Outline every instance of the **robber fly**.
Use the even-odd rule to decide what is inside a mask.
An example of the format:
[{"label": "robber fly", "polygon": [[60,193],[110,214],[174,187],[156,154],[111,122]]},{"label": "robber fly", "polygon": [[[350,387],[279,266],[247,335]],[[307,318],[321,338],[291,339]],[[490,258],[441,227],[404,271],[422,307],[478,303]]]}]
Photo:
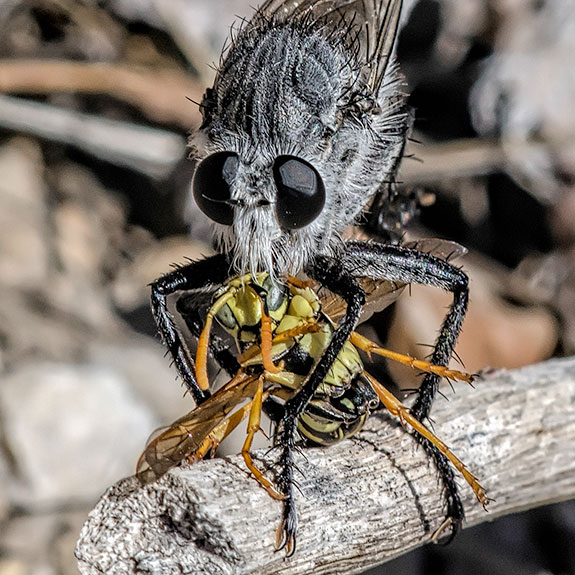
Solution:
[{"label": "robber fly", "polygon": [[[199,337],[203,329],[201,311],[209,306],[211,292],[230,278],[265,273],[276,284],[289,276],[309,277],[343,301],[344,311],[320,358],[314,364],[302,385],[285,400],[275,442],[279,449],[277,485],[284,502],[281,544],[293,548],[297,526],[294,496],[294,451],[299,421],[360,321],[366,301],[366,281],[432,285],[451,292],[454,299],[444,320],[431,357],[431,364],[446,367],[451,357],[468,304],[468,279],[464,272],[442,258],[397,243],[341,240],[345,229],[362,221],[399,231],[401,222],[393,226],[394,213],[401,220],[402,210],[392,183],[404,148],[411,118],[400,74],[392,56],[401,9],[401,0],[268,0],[236,34],[219,65],[213,87],[207,90],[201,104],[203,122],[193,142],[199,161],[192,184],[194,198],[200,209],[213,221],[219,254],[176,269],[152,284],[152,308],[159,330],[179,373],[198,405],[210,400],[208,381],[198,376],[198,370],[168,310],[168,295],[184,291],[177,308],[194,336]],[[454,535],[465,516],[453,474],[445,454],[423,436],[420,443],[435,461],[445,487],[448,523]],[[410,413],[418,422],[427,419],[441,378],[437,373],[426,373]],[[214,358],[229,373],[239,373],[241,365],[224,341],[215,337],[208,346]]]},{"label": "robber fly", "polygon": [[[328,299],[324,306],[310,284],[291,277],[286,284],[272,281],[267,273],[260,273],[255,277],[250,274],[230,279],[214,294],[199,341],[196,365],[198,380],[208,387],[206,364],[213,319],[236,340],[241,352],[237,359],[241,367],[232,379],[198,407],[177,421],[149,443],[138,464],[137,475],[144,484],[154,480],[185,459],[192,462],[213,454],[220,442],[248,416],[247,435],[241,452],[247,467],[272,497],[283,500],[283,495],[253,462],[250,450],[255,433],[260,430],[262,409],[268,412],[273,401],[275,414],[279,406],[274,400],[288,401],[300,390],[314,365],[326,350],[336,328],[329,313],[336,317],[342,312],[340,302],[334,298]],[[329,445],[351,436],[361,428],[370,413],[380,402],[404,424],[408,423],[418,434],[431,442],[462,474],[482,504],[486,505],[488,500],[479,482],[444,444],[421,423],[384,387],[365,370],[357,349],[369,354],[377,354],[443,377],[471,382],[473,376],[383,349],[354,331],[336,357],[330,370],[298,419],[297,425],[299,433],[309,444]],[[395,296],[404,286],[379,281],[367,293],[380,306],[385,294]],[[285,546],[289,554],[295,550],[295,533]],[[283,543],[284,529],[282,523],[278,535],[278,547]]]}]

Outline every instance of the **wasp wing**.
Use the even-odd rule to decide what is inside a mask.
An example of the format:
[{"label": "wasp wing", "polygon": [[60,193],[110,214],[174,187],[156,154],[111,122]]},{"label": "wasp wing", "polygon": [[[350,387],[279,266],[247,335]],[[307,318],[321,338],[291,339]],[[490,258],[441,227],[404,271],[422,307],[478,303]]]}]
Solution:
[{"label": "wasp wing", "polygon": [[241,373],[199,406],[176,421],[147,445],[138,462],[136,474],[141,483],[146,484],[156,480],[173,467],[179,464],[187,457],[197,452],[204,443],[219,425],[226,420],[244,400],[252,398],[256,391],[258,378]]},{"label": "wasp wing", "polygon": [[[360,323],[367,321],[373,314],[381,311],[396,301],[408,284],[387,280],[378,280],[368,277],[357,277],[359,282],[366,294],[366,301],[360,319]],[[467,249],[455,242],[436,238],[431,238],[405,243],[404,247],[427,253],[444,260],[450,261],[466,254]],[[336,323],[342,318],[346,310],[346,305],[343,299],[330,291],[322,289],[319,293],[321,299],[323,312]]]},{"label": "wasp wing", "polygon": [[402,3],[402,0],[268,0],[258,10],[255,21],[292,22],[299,19],[305,24],[322,26],[330,33],[339,38],[356,54],[360,69],[359,75],[369,92],[379,94],[392,52],[397,32]]}]

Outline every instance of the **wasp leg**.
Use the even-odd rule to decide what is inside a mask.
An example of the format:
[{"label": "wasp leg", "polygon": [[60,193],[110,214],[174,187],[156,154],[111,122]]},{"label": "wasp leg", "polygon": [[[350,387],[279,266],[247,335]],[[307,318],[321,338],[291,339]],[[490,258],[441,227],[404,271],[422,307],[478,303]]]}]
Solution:
[{"label": "wasp leg", "polygon": [[209,380],[207,371],[208,361],[208,355],[210,340],[210,335],[214,317],[227,302],[235,296],[235,291],[227,291],[215,301],[208,311],[203,330],[199,335],[196,354],[196,378],[198,386],[204,391],[210,390]]},{"label": "wasp leg", "polygon": [[196,380],[194,363],[189,352],[176,328],[173,318],[168,309],[167,302],[168,296],[179,291],[192,290],[202,288],[207,282],[222,283],[229,274],[229,266],[225,256],[221,254],[180,267],[156,280],[151,285],[151,300],[153,314],[160,334],[172,357],[179,375],[188,389],[192,394],[197,404],[202,403],[210,395],[200,388]]},{"label": "wasp leg", "polygon": [[345,273],[339,261],[322,256],[317,258],[306,272],[313,279],[318,281],[330,290],[343,298],[347,306],[346,312],[338,327],[333,333],[331,341],[300,390],[286,402],[284,415],[278,429],[276,443],[280,447],[278,485],[284,496],[283,518],[277,533],[277,549],[285,548],[288,556],[294,553],[296,547],[297,517],[294,488],[294,451],[298,419],[328,373],[343,346],[357,325],[365,300],[365,293],[355,278]]},{"label": "wasp leg", "polygon": [[[453,301],[443,322],[430,360],[433,365],[446,366],[451,358],[467,308],[468,300],[468,278],[464,272],[446,261],[427,253],[396,245],[359,242],[347,242],[342,261],[343,267],[353,275],[439,287],[453,294]],[[450,540],[454,537],[460,528],[464,517],[464,510],[457,488],[454,473],[446,457],[430,442],[419,435],[418,440],[435,462],[443,482],[451,531]],[[419,389],[417,398],[411,410],[412,415],[420,421],[427,419],[441,378],[433,373],[427,373]]]},{"label": "wasp leg", "polygon": [[[178,299],[176,309],[186,324],[191,334],[198,339],[203,328],[203,321],[200,316],[199,309],[201,306],[206,310],[209,306],[209,299],[203,306],[199,305],[196,297],[185,294]],[[215,360],[220,367],[225,370],[230,377],[234,377],[241,367],[235,355],[230,349],[229,344],[213,332],[210,339],[209,350]]]},{"label": "wasp leg", "polygon": [[317,282],[310,280],[305,280],[289,275],[288,278],[290,284],[301,289],[308,288],[313,288],[317,287]]},{"label": "wasp leg", "polygon": [[473,374],[469,374],[458,370],[453,370],[443,366],[437,366],[427,361],[419,360],[408,355],[401,354],[381,347],[376,344],[367,338],[356,332],[353,332],[350,338],[350,342],[358,348],[364,351],[370,358],[372,353],[379,355],[427,373],[432,373],[444,378],[451,380],[455,380],[464,381],[471,384],[474,378]]},{"label": "wasp leg", "polygon": [[405,406],[390,392],[373,377],[369,373],[365,372],[363,374],[369,381],[387,410],[393,415],[398,417],[403,426],[407,422],[417,433],[424,437],[429,441],[446,457],[450,460],[453,465],[462,475],[473,490],[479,502],[486,508],[490,500],[487,496],[485,491],[476,478],[467,468],[451,451],[447,445],[436,436],[411,414],[409,409]]},{"label": "wasp leg", "polygon": [[[319,332],[322,328],[320,324],[314,321],[313,323],[302,323],[301,325],[294,327],[275,335],[272,340],[272,345],[284,342],[296,337],[308,334]],[[239,368],[261,352],[261,348],[257,344],[253,344],[238,356]],[[278,373],[282,370],[278,369]]]},{"label": "wasp leg", "polygon": [[263,383],[263,378],[260,377],[259,383],[251,405],[247,430],[247,435],[241,451],[245,464],[252,473],[257,481],[264,487],[271,497],[277,500],[283,500],[283,495],[277,491],[269,480],[265,478],[263,474],[255,465],[250,454],[250,450],[254,436],[260,429],[262,405],[264,400]]},{"label": "wasp leg", "polygon": [[272,352],[272,320],[268,313],[266,304],[263,298],[258,295],[261,306],[261,331],[260,329],[261,345],[262,361],[264,369],[269,373],[274,374],[281,372],[281,369],[273,363]]}]

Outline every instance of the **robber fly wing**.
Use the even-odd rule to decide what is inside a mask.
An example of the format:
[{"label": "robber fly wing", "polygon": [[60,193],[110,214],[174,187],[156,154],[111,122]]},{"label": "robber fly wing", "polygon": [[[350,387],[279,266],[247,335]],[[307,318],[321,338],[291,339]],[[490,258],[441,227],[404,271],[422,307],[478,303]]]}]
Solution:
[{"label": "robber fly wing", "polygon": [[431,254],[439,258],[450,262],[465,255],[468,250],[463,246],[453,241],[437,238],[427,238],[405,243],[404,246],[412,249]]},{"label": "robber fly wing", "polygon": [[[405,283],[382,280],[377,280],[367,277],[360,277],[358,279],[366,295],[366,301],[360,317],[360,323],[366,321],[375,313],[381,311],[396,301],[406,285]],[[322,305],[322,310],[333,322],[338,323],[345,313],[346,309],[345,301],[339,296],[325,289],[320,289],[319,293]]]},{"label": "robber fly wing", "polygon": [[[366,295],[366,301],[360,319],[360,323],[367,321],[373,314],[382,311],[396,301],[406,287],[405,283],[386,280],[378,280],[368,277],[359,277],[358,279]],[[429,238],[405,243],[404,247],[431,254],[447,261],[451,261],[466,254],[468,250],[456,242],[437,238]],[[342,298],[322,288],[320,295],[322,306],[322,311],[331,319],[337,323],[345,313],[346,305]]]},{"label": "robber fly wing", "polygon": [[378,93],[383,81],[392,52],[400,16],[402,0],[268,0],[258,9],[256,21],[291,21],[300,18],[302,22],[315,25],[319,23],[339,36],[344,43],[356,54],[361,70],[360,76],[370,92]]},{"label": "robber fly wing", "polygon": [[249,376],[241,373],[203,403],[179,419],[153,439],[146,447],[137,464],[136,475],[143,485],[149,483],[159,478],[170,469],[180,463],[187,457],[194,454],[214,430],[221,423],[245,400],[253,397],[257,386],[257,377]]}]

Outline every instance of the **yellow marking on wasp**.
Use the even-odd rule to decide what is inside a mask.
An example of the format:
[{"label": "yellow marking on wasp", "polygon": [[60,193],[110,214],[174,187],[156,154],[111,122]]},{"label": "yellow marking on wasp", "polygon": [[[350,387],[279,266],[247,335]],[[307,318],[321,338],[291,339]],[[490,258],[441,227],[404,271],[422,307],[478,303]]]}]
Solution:
[{"label": "yellow marking on wasp", "polygon": [[477,479],[455,455],[451,451],[445,443],[444,443],[430,431],[418,420],[410,413],[409,409],[402,404],[396,397],[383,386],[372,376],[364,371],[363,375],[367,378],[373,387],[380,399],[380,400],[391,414],[399,418],[402,425],[407,422],[414,430],[427,439],[443,454],[449,459],[454,466],[462,475],[473,490],[478,500],[485,508],[491,500],[487,496],[485,490],[480,484]]},{"label": "yellow marking on wasp", "polygon": [[370,360],[372,353],[376,354],[428,373],[432,373],[448,379],[464,381],[471,384],[473,380],[474,375],[463,372],[436,365],[426,361],[416,359],[408,355],[402,354],[383,348],[356,332],[353,332],[350,338],[350,342],[357,347],[367,353]]}]

